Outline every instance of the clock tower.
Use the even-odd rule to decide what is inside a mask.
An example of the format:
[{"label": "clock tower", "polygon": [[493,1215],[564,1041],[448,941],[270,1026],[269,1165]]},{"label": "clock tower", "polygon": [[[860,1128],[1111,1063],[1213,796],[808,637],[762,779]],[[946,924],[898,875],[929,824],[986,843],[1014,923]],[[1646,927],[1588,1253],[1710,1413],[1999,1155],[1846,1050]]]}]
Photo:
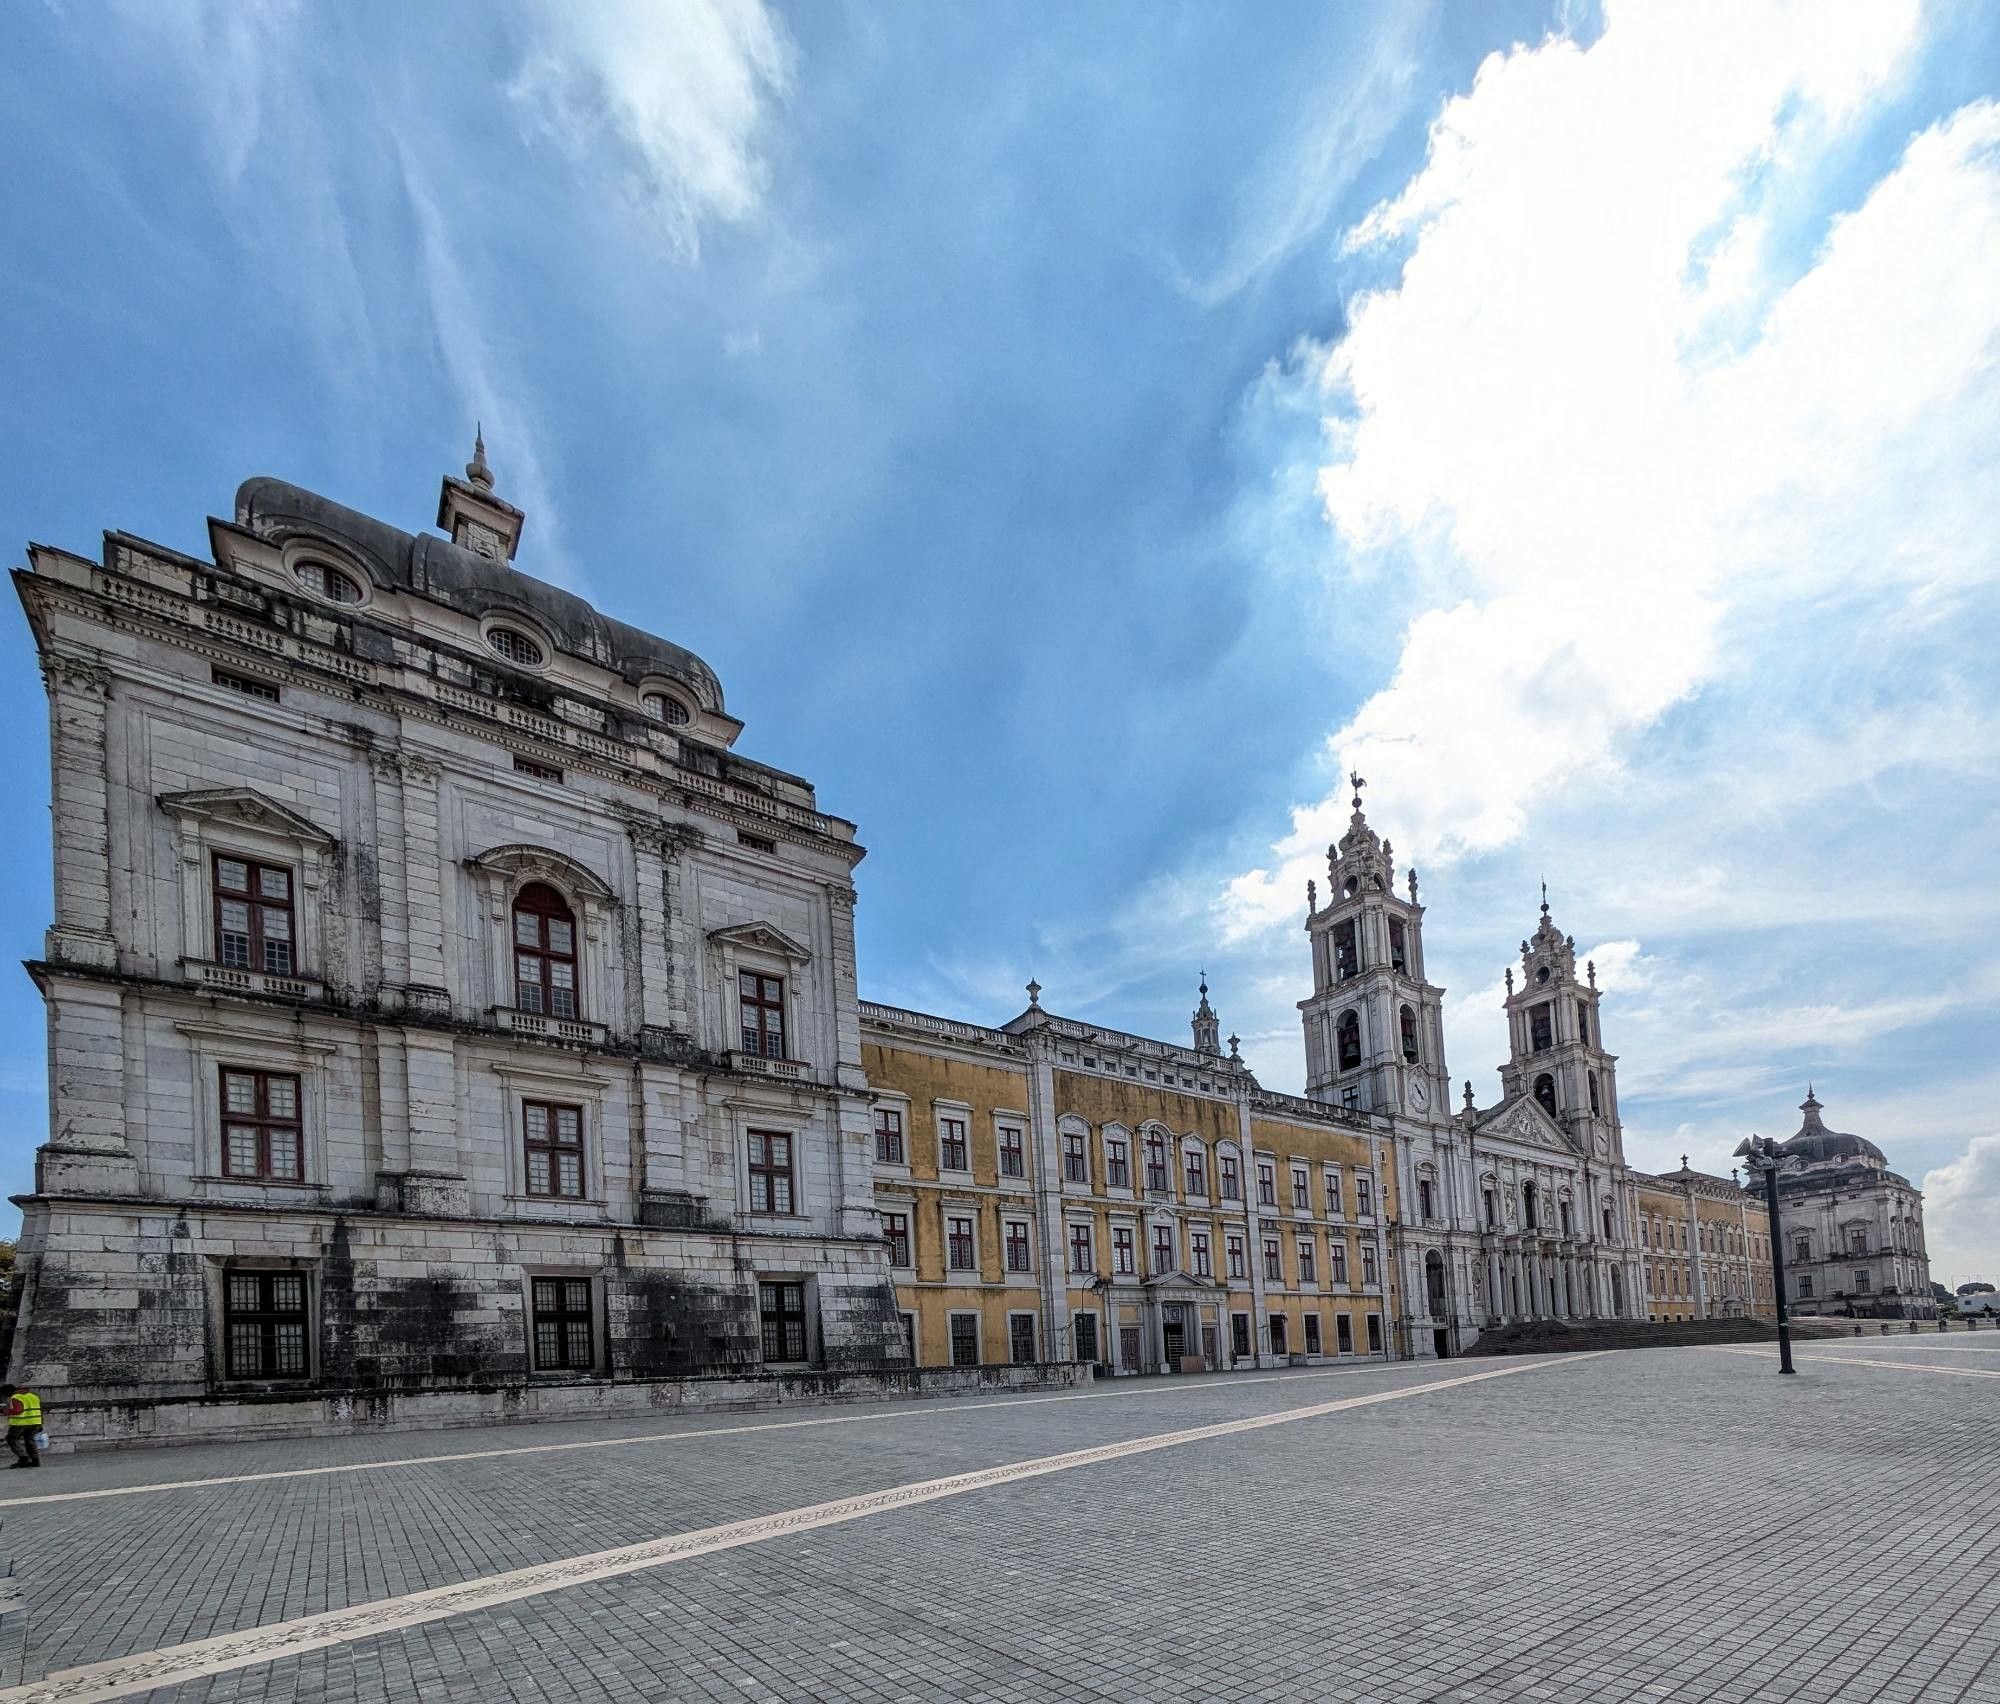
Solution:
[{"label": "clock tower", "polygon": [[1539,924],[1533,936],[1522,942],[1519,980],[1508,970],[1506,1007],[1511,1059],[1501,1070],[1504,1097],[1531,1096],[1589,1160],[1622,1167],[1623,1157],[1615,1075],[1616,1057],[1604,1050],[1599,1022],[1599,998],[1594,963],[1586,964],[1584,978],[1577,977],[1574,937],[1564,935],[1552,922],[1544,883]]}]

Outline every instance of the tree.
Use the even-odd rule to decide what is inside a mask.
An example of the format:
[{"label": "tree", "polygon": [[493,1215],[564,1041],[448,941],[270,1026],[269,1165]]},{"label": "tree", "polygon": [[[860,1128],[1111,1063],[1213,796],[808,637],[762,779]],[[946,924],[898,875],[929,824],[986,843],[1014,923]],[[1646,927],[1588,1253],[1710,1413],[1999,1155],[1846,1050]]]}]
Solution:
[{"label": "tree", "polygon": [[[1974,1294],[1995,1293],[1995,1285],[1982,1281],[1972,1281],[1958,1286],[1956,1293],[1960,1296]],[[9,1250],[9,1259],[11,1263],[11,1244]]]}]

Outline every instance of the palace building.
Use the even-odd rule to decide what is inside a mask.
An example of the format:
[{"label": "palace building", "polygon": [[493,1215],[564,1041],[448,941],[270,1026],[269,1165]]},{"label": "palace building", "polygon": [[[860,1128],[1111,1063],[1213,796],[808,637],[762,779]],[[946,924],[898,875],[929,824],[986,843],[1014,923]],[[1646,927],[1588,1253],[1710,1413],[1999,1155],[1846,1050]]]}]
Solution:
[{"label": "palace building", "polygon": [[413,535],[275,479],[246,482],[200,558],[111,532],[97,561],[38,545],[15,577],[47,682],[53,734],[55,921],[31,973],[47,1004],[53,1120],[24,1209],[16,1363],[68,1403],[295,1390],[448,1389],[548,1378],[656,1378],[747,1369],[903,1365],[903,1346],[876,1209],[853,947],[854,825],[820,810],[809,783],[745,757],[718,678],[701,659],[510,566],[524,517],[496,494],[482,448],[441,490],[437,535]]},{"label": "palace building", "polygon": [[[52,1122],[23,1211],[15,1368],[136,1437],[160,1404],[318,1397],[350,1419],[370,1393],[527,1393],[694,1380],[1035,1369],[1046,1379],[1460,1354],[1490,1328],[1544,1320],[1704,1318],[1770,1310],[1760,1208],[1728,1179],[1629,1167],[1595,971],[1543,905],[1505,980],[1509,1052],[1492,1105],[1454,1096],[1418,881],[1354,804],[1301,925],[1302,1098],[1259,1085],[1201,986],[1186,1044],[1056,1015],[1030,982],[1026,1008],[995,1027],[860,1000],[853,937],[855,826],[821,810],[810,784],[738,752],[743,728],[704,661],[512,566],[525,517],[497,494],[482,446],[441,488],[436,534],[413,534],[270,478],[248,481],[198,557],[112,532],[98,561],[37,544],[15,579],[40,655],[52,721],[55,919],[31,973],[47,1005]],[[1784,1200],[1801,1302],[1842,1311],[1919,1311],[1929,1302],[1918,1196],[1870,1143],[1826,1130],[1809,1095]]]}]

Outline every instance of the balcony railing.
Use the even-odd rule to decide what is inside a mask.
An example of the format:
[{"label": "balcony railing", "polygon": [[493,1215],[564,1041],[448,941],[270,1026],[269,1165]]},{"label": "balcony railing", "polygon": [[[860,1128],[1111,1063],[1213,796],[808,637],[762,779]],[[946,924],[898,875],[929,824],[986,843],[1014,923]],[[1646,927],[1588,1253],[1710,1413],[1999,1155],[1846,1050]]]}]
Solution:
[{"label": "balcony railing", "polygon": [[294,972],[280,973],[260,971],[206,961],[184,960],[181,967],[189,980],[214,990],[293,1000],[316,1000],[324,997],[325,987],[317,978]]},{"label": "balcony railing", "polygon": [[815,1079],[813,1070],[807,1062],[792,1059],[776,1058],[731,1049],[728,1056],[731,1069],[745,1074],[793,1082],[809,1082]]},{"label": "balcony railing", "polygon": [[505,1007],[494,1007],[492,1013],[497,1026],[508,1033],[528,1039],[563,1045],[603,1045],[608,1038],[607,1026],[578,1019],[562,1018]]}]

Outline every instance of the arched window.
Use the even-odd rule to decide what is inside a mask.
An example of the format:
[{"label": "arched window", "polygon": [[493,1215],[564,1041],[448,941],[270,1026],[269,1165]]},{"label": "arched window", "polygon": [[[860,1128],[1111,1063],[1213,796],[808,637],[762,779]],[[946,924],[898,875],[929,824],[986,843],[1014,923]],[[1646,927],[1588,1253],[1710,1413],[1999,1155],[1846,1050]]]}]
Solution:
[{"label": "arched window", "polygon": [[510,662],[527,667],[538,667],[545,661],[542,647],[526,634],[512,628],[496,627],[487,631],[486,640],[492,650]]},{"label": "arched window", "polygon": [[1593,1071],[1588,1074],[1588,1092],[1591,1111],[1593,1115],[1600,1115],[1602,1111],[1598,1075]]},{"label": "arched window", "polygon": [[1403,1056],[1407,1062],[1415,1063],[1418,1058],[1417,1022],[1413,1009],[1407,1005],[1402,1005],[1399,1018],[1401,1043]]},{"label": "arched window", "polygon": [[1613,1240],[1613,1209],[1607,1202],[1602,1209],[1603,1237],[1608,1242]]},{"label": "arched window", "polygon": [[1340,1017],[1336,1025],[1336,1038],[1339,1069],[1344,1071],[1359,1066],[1361,1059],[1358,1014],[1351,1010]]},{"label": "arched window", "polygon": [[537,882],[526,885],[515,899],[513,912],[516,971],[516,1004],[520,1010],[564,1018],[578,1017],[574,915],[560,893],[546,884]]},{"label": "arched window", "polygon": [[1552,1075],[1545,1073],[1536,1078],[1533,1091],[1535,1098],[1552,1119],[1557,1116],[1557,1107]]},{"label": "arched window", "polygon": [[308,560],[299,563],[294,570],[295,578],[310,591],[335,603],[361,603],[364,598],[362,587],[351,575],[321,562]]},{"label": "arched window", "polygon": [[686,725],[691,719],[689,710],[680,700],[668,694],[653,692],[643,695],[642,704],[647,714],[654,719],[670,726]]}]

